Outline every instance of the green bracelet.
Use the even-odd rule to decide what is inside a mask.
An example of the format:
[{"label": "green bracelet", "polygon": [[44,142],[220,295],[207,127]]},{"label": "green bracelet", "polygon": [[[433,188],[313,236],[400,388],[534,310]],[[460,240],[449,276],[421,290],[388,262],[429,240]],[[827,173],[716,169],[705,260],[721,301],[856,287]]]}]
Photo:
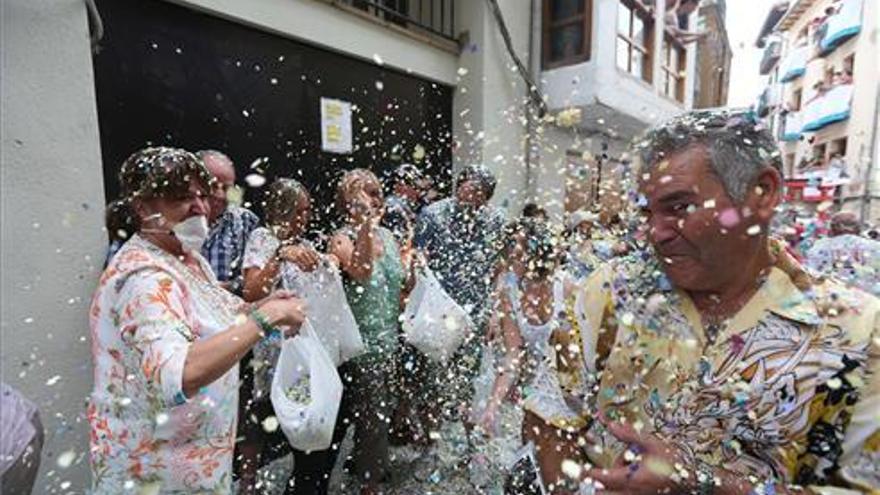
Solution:
[{"label": "green bracelet", "polygon": [[268,338],[270,340],[281,336],[281,332],[269,322],[268,318],[261,312],[257,309],[255,309],[250,312],[250,316],[257,324],[261,331],[262,338],[264,339]]}]

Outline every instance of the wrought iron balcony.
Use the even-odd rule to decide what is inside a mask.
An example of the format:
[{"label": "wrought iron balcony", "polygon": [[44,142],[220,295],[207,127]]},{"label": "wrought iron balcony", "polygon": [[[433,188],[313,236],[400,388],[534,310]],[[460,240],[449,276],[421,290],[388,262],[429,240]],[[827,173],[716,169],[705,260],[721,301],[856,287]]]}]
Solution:
[{"label": "wrought iron balcony", "polygon": [[411,31],[424,33],[439,37],[449,41],[455,42],[455,0],[333,0],[332,3],[361,11],[389,23],[394,24]]},{"label": "wrought iron balcony", "polygon": [[775,40],[766,45],[760,65],[760,75],[767,75],[780,60],[782,43],[777,40]]}]

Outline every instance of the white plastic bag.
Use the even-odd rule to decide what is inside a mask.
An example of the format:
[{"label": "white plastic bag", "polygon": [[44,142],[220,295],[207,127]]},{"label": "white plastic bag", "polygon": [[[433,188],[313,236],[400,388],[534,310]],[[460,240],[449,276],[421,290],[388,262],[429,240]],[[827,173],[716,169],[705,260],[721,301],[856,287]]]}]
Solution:
[{"label": "white plastic bag", "polygon": [[337,366],[364,352],[365,348],[358,326],[348,304],[338,269],[324,258],[320,265],[311,272],[303,272],[294,263],[286,263],[282,275],[282,288],[292,291],[306,301],[309,320],[316,333],[336,366]]},{"label": "white plastic bag", "polygon": [[446,293],[431,270],[424,268],[418,275],[416,283],[405,309],[402,324],[406,341],[435,362],[446,362],[462,344],[467,334],[474,328],[467,312]]},{"label": "white plastic bag", "polygon": [[271,400],[278,422],[289,442],[295,448],[306,452],[326,449],[330,447],[342,395],[342,384],[335,366],[307,319],[303,324],[298,336],[284,341],[275,369],[271,390]]}]

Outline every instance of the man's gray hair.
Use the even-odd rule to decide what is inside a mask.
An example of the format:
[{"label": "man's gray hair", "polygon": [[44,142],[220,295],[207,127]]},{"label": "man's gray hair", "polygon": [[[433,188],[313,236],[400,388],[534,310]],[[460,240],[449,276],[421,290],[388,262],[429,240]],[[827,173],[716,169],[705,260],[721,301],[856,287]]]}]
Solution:
[{"label": "man's gray hair", "polygon": [[195,153],[203,162],[205,158],[213,157],[218,158],[225,160],[230,163],[234,163],[233,162],[230,157],[223,152],[211,149],[207,149],[201,150]]},{"label": "man's gray hair", "polygon": [[649,130],[641,140],[636,143],[635,148],[642,161],[643,173],[651,172],[657,165],[676,153],[695,145],[704,145],[710,159],[710,165],[731,198],[738,203],[743,201],[760,173],[770,166],[782,174],[782,160],[773,136],[752,110],[732,109],[709,109],[689,112],[673,118]]}]

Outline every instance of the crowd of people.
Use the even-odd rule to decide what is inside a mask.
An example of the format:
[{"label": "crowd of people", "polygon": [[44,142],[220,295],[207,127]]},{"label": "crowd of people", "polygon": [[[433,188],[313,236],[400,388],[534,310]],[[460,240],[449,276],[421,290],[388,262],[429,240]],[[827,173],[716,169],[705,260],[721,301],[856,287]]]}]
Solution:
[{"label": "crowd of people", "polygon": [[[773,221],[783,193],[781,162],[772,137],[748,111],[692,111],[653,128],[633,147],[640,166],[616,197],[570,213],[559,226],[536,204],[511,219],[491,203],[497,181],[487,167],[472,164],[457,173],[451,197],[427,202],[420,167],[401,164],[385,184],[365,168],[347,171],[338,179],[335,205],[339,225],[323,245],[311,240],[313,201],[307,186],[290,177],[277,177],[262,190],[262,218],[231,200],[236,170],[228,156],[216,151],[191,152],[172,148],[145,148],[125,160],[119,172],[121,198],[107,206],[111,250],[90,309],[95,386],[87,408],[94,493],[263,493],[270,489],[257,471],[276,458],[292,453],[293,466],[272,493],[688,494],[875,493],[880,484],[880,243],[865,237],[855,216],[841,212],[831,221],[831,235],[801,254]],[[332,359],[344,387],[329,449],[305,452],[292,448],[278,428],[269,396],[281,346],[311,321],[350,312],[363,340],[362,353]],[[405,339],[402,322],[409,295],[428,270],[471,321],[455,353],[444,360],[431,359]],[[312,297],[315,272],[340,278],[345,296],[332,307]],[[417,453],[415,463],[399,464],[398,448]],[[338,461],[345,473],[340,486],[330,486]]]}]

